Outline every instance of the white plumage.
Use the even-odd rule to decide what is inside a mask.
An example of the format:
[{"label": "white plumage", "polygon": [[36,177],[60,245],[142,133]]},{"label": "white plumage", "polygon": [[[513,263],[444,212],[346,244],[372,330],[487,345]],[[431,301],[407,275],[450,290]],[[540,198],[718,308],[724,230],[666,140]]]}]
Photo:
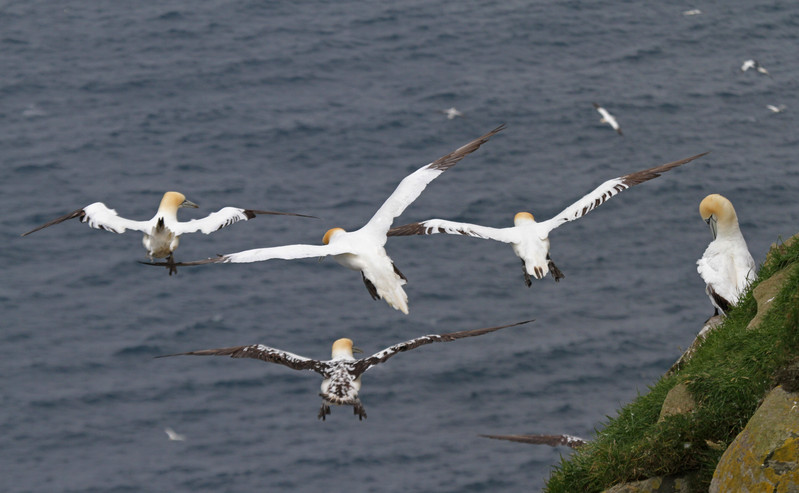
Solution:
[{"label": "white plumage", "polygon": [[706,291],[717,313],[724,314],[738,302],[740,295],[755,277],[756,266],[740,230],[736,213],[730,201],[719,194],[710,194],[700,202],[700,215],[709,225],[714,239],[708,246],[703,255],[697,262],[698,272],[706,284]]},{"label": "white plumage", "polygon": [[70,219],[77,218],[91,227],[120,234],[128,230],[138,231],[144,233],[142,242],[150,258],[167,258],[168,262],[160,264],[168,267],[170,275],[176,271],[173,255],[179,244],[179,237],[184,234],[198,232],[208,234],[239,221],[246,221],[260,214],[312,217],[299,214],[226,207],[201,219],[195,219],[185,222],[177,221],[177,209],[188,207],[197,208],[198,206],[184,197],[182,193],[170,191],[165,193],[155,215],[148,221],[137,221],[120,217],[116,211],[99,202],[94,203],[51,221],[23,234],[24,236]]},{"label": "white plumage", "polygon": [[388,236],[427,235],[439,233],[457,234],[493,240],[511,244],[514,252],[522,261],[525,281],[528,287],[532,285],[531,278],[541,279],[551,270],[556,281],[564,276],[551,260],[549,252],[550,246],[548,236],[550,232],[562,224],[582,217],[615,195],[635,185],[652,179],[669,170],[691,161],[706,154],[702,153],[688,158],[608,180],[551,219],[541,222],[536,222],[532,214],[525,212],[516,213],[513,227],[503,228],[496,228],[439,219],[432,219],[417,223],[412,223],[394,228],[389,231]]},{"label": "white plumage", "polygon": [[606,123],[612,127],[621,137],[623,134],[619,124],[614,116],[605,109],[595,102],[594,101],[593,105],[595,109],[599,112],[602,117],[600,120],[601,123]]},{"label": "white plumage", "polygon": [[428,344],[438,342],[447,342],[463,338],[482,335],[502,329],[529,323],[534,320],[528,320],[511,324],[493,327],[441,334],[431,334],[393,345],[366,358],[355,360],[353,352],[363,352],[353,346],[352,339],[344,338],[338,339],[332,344],[331,360],[316,360],[260,344],[216,349],[212,349],[159,356],[164,357],[184,355],[204,355],[227,356],[234,358],[253,358],[268,362],[281,364],[292,369],[314,371],[323,377],[320,395],[324,401],[317,417],[323,421],[330,412],[330,405],[352,406],[354,414],[361,420],[367,417],[358,395],[361,387],[361,375],[374,366],[384,362],[395,355]]},{"label": "white plumage", "polygon": [[361,272],[364,283],[373,299],[384,299],[391,307],[408,314],[407,295],[402,287],[408,281],[396,267],[384,248],[387,239],[386,235],[393,222],[422,192],[430,182],[470,153],[476,150],[492,136],[503,129],[502,125],[495,129],[431,163],[420,168],[403,179],[394,191],[365,225],[356,231],[348,232],[341,228],[332,228],[325,233],[322,245],[297,244],[247,250],[201,261],[180,263],[176,265],[197,265],[211,263],[247,263],[278,259],[284,260],[331,256],[340,264],[350,269]]}]

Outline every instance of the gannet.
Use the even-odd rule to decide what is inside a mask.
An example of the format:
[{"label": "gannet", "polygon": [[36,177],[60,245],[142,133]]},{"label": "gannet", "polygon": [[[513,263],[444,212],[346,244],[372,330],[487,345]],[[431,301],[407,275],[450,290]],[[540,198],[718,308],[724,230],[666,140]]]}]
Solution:
[{"label": "gannet", "polygon": [[453,119],[457,117],[464,117],[463,113],[458,110],[454,107],[451,107],[447,109],[441,110],[440,111],[446,115],[449,120]]},{"label": "gannet", "polygon": [[195,219],[185,222],[178,221],[177,212],[179,208],[198,208],[196,204],[188,200],[179,192],[169,191],[164,194],[154,217],[147,221],[135,221],[118,216],[116,211],[109,208],[101,202],[96,202],[51,221],[23,234],[25,236],[45,228],[77,217],[91,227],[121,234],[128,229],[144,233],[142,242],[150,258],[166,258],[167,262],[160,264],[167,267],[170,275],[177,272],[173,256],[173,252],[178,248],[180,235],[199,231],[208,234],[239,221],[246,221],[260,214],[312,217],[301,214],[225,207],[201,219]]},{"label": "gannet", "polygon": [[339,227],[328,230],[323,237],[323,245],[296,244],[248,250],[193,262],[181,262],[176,265],[198,265],[212,263],[246,263],[278,259],[294,259],[331,256],[344,267],[361,272],[363,281],[373,299],[383,299],[392,307],[408,315],[407,296],[402,287],[408,280],[394,264],[384,249],[387,238],[386,234],[394,220],[416,199],[431,181],[479,147],[495,134],[505,128],[503,124],[495,129],[431,163],[420,168],[403,179],[395,190],[366,224],[356,231],[348,232]]},{"label": "gannet", "polygon": [[620,126],[614,116],[609,113],[606,109],[594,102],[593,105],[602,117],[600,121],[602,123],[606,123],[612,127],[620,136],[624,136],[620,127]]},{"label": "gannet", "polygon": [[744,61],[741,67],[741,71],[745,72],[750,69],[754,69],[758,72],[765,75],[770,76],[769,72],[757,61],[753,59],[749,59]]},{"label": "gannet", "polygon": [[685,16],[690,16],[699,15],[703,12],[699,9],[692,9],[684,11],[681,13]]},{"label": "gannet", "polygon": [[183,441],[187,440],[185,436],[176,432],[171,428],[168,427],[164,429],[164,430],[168,437],[170,441]]},{"label": "gannet", "polygon": [[770,105],[766,105],[766,108],[775,113],[779,113],[783,112],[786,108],[786,105],[782,104],[778,106],[773,105],[769,104]]},{"label": "gannet", "polygon": [[372,367],[387,360],[397,354],[431,343],[452,341],[463,338],[482,335],[502,329],[529,323],[532,319],[520,322],[494,327],[440,334],[430,334],[393,345],[366,358],[354,360],[353,352],[362,353],[349,338],[342,338],[335,341],[332,346],[331,360],[316,360],[260,344],[196,351],[159,356],[156,358],[184,355],[202,355],[229,356],[233,358],[252,358],[274,363],[278,363],[293,369],[314,371],[323,377],[320,394],[323,402],[317,417],[323,421],[330,412],[330,405],[352,406],[354,414],[361,420],[367,417],[363,406],[358,396],[361,385],[361,375]]},{"label": "gannet", "polygon": [[538,223],[530,212],[520,212],[515,215],[513,227],[499,228],[435,219],[399,226],[390,230],[387,236],[429,235],[438,233],[457,234],[510,243],[514,252],[522,261],[524,280],[528,287],[532,286],[531,276],[541,280],[550,270],[556,281],[566,276],[552,262],[549,251],[550,247],[548,236],[551,231],[565,223],[582,217],[615,195],[633,186],[655,178],[662,173],[689,162],[706,154],[702,153],[688,158],[608,180],[551,219]]},{"label": "gannet", "polygon": [[582,438],[566,434],[558,435],[483,435],[479,435],[486,438],[512,441],[521,443],[536,444],[540,444],[552,446],[567,446],[571,448],[578,448],[589,441]]},{"label": "gannet", "polygon": [[714,239],[708,246],[703,255],[697,262],[697,270],[706,284],[706,291],[715,309],[715,314],[726,314],[731,307],[738,303],[739,297],[755,277],[755,262],[740,231],[736,213],[730,201],[719,194],[710,194],[701,201],[699,211],[702,218],[710,227]]}]

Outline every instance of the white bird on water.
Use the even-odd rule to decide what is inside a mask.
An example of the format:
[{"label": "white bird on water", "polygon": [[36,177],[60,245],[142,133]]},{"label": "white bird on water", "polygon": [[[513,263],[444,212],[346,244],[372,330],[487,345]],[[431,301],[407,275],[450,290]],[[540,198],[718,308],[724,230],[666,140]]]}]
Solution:
[{"label": "white bird on water", "polygon": [[464,116],[462,112],[458,110],[454,107],[450,107],[450,108],[442,110],[440,111],[443,113],[447,116],[447,119],[451,120],[457,117],[462,117]]},{"label": "white bird on water", "polygon": [[606,123],[614,129],[618,134],[618,135],[623,136],[623,134],[619,124],[614,116],[605,109],[595,102],[594,101],[593,105],[595,109],[599,112],[602,117],[600,120],[601,123]]},{"label": "white bird on water", "polygon": [[431,163],[425,165],[403,179],[395,190],[366,224],[356,231],[348,232],[338,227],[328,230],[323,237],[323,245],[296,244],[248,250],[193,262],[182,262],[175,265],[181,266],[214,263],[247,263],[278,259],[296,259],[331,256],[344,267],[361,272],[363,281],[373,299],[383,299],[392,307],[408,315],[407,295],[402,287],[408,281],[395,265],[384,249],[387,239],[386,235],[393,222],[422,192],[430,182],[442,173],[456,164],[467,155],[476,150],[491,137],[503,129],[503,124],[495,129]]},{"label": "white bird on water", "polygon": [[706,284],[706,291],[715,309],[715,314],[726,314],[731,307],[738,303],[739,297],[755,277],[756,265],[740,230],[736,213],[730,200],[718,194],[710,194],[702,200],[699,207],[700,215],[710,227],[713,239],[697,263],[698,272]]},{"label": "white bird on water", "polygon": [[754,68],[757,72],[770,77],[769,72],[757,61],[753,59],[748,59],[743,62],[741,68],[742,73]]},{"label": "white bird on water", "polygon": [[260,344],[216,349],[211,349],[159,356],[156,358],[184,355],[200,355],[229,356],[233,358],[253,358],[268,362],[281,364],[292,369],[314,371],[323,377],[320,395],[324,401],[317,417],[323,421],[330,412],[330,405],[352,406],[354,414],[362,421],[367,415],[358,395],[361,387],[361,375],[374,366],[384,362],[396,354],[416,348],[420,346],[437,342],[448,342],[463,338],[482,335],[502,329],[532,322],[532,319],[507,325],[442,334],[432,334],[413,339],[394,345],[363,359],[354,359],[354,352],[363,353],[360,349],[353,347],[353,340],[346,338],[338,339],[332,344],[331,360],[316,360]]},{"label": "white bird on water", "polygon": [[564,276],[551,260],[548,235],[554,229],[567,222],[579,219],[615,195],[633,186],[658,177],[662,173],[703,156],[708,153],[703,153],[688,158],[608,180],[551,219],[537,223],[530,212],[519,212],[514,216],[514,227],[496,228],[437,219],[433,219],[396,227],[387,232],[389,236],[428,235],[439,233],[463,235],[498,241],[511,244],[514,252],[522,261],[524,279],[528,287],[532,285],[531,277],[542,279],[550,270],[556,282]]},{"label": "white bird on water", "polygon": [[101,202],[96,202],[51,221],[23,234],[25,236],[42,229],[77,217],[91,227],[121,234],[129,229],[144,233],[142,242],[150,259],[159,258],[166,258],[168,262],[157,264],[167,266],[170,275],[177,272],[173,254],[179,244],[179,237],[184,234],[198,232],[208,234],[239,221],[246,221],[260,214],[314,217],[300,214],[226,207],[203,218],[182,222],[177,220],[177,211],[181,208],[198,208],[196,204],[186,199],[182,193],[171,191],[164,193],[156,214],[148,221],[137,221],[120,217],[115,210],[109,208]]}]

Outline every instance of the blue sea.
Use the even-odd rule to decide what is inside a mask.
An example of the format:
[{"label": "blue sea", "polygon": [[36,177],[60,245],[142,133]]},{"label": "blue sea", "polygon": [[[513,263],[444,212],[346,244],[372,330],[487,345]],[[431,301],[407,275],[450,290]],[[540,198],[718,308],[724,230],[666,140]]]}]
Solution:
[{"label": "blue sea", "polygon": [[[3,260],[0,296],[0,492],[236,492],[251,491],[462,492],[539,491],[566,449],[489,440],[479,434],[569,433],[589,438],[622,406],[657,380],[689,345],[712,309],[694,265],[712,238],[697,209],[705,194],[720,193],[734,202],[749,249],[760,264],[770,244],[799,231],[799,57],[799,3],[791,1],[498,1],[296,2],[207,0],[146,2],[26,0],[0,4],[0,256]],[[624,192],[581,219],[551,233],[551,257],[567,277],[557,284],[549,277],[525,287],[519,260],[507,244],[447,235],[390,238],[385,248],[408,278],[409,316],[369,298],[358,273],[315,259],[180,268],[177,276],[136,262],[147,260],[138,232],[114,235],[72,220],[21,238],[21,232],[99,200],[130,219],[149,220],[166,190],[178,190],[201,208],[181,210],[180,219],[200,218],[225,206],[297,212],[321,218],[261,216],[208,235],[185,235],[175,258],[186,261],[254,248],[295,243],[318,244],[329,227],[356,229],[366,222],[404,176],[503,123],[508,127],[429,185],[394,225],[437,217],[498,227],[509,226],[518,210],[546,220],[607,179],[707,151],[711,154]],[[347,336],[368,354],[417,336],[505,324],[532,318],[529,325],[403,353],[366,373],[360,395],[369,417],[360,423],[349,408],[334,408],[325,422],[317,420],[320,377],[255,360],[191,357],[153,359],[167,353],[259,343],[318,359],[328,359],[332,340]],[[625,136],[600,123],[593,101],[607,108],[619,120]],[[767,68],[770,77],[739,68],[750,57]],[[441,110],[456,106],[465,117],[448,120]],[[186,441],[169,441],[165,427],[185,435]]]}]

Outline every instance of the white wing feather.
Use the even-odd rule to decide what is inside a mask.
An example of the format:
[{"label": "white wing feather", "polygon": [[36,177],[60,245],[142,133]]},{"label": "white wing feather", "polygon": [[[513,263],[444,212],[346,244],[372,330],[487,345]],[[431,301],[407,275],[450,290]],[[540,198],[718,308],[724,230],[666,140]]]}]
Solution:
[{"label": "white wing feather", "polygon": [[305,258],[322,257],[347,253],[349,250],[346,245],[329,244],[325,245],[294,244],[275,247],[253,249],[224,255],[219,260],[219,262],[226,263],[247,263],[277,259],[282,259],[287,260]]},{"label": "white wing feather", "polygon": [[149,234],[151,229],[150,221],[136,221],[127,219],[119,216],[116,211],[107,207],[102,202],[96,202],[88,206],[83,209],[85,215],[81,220],[93,228],[102,229],[116,233],[122,234],[128,229],[143,232]]},{"label": "white wing feather", "polygon": [[224,207],[218,211],[210,214],[204,218],[198,219],[194,219],[184,222],[180,222],[170,228],[178,235],[200,231],[205,234],[209,234],[239,221],[247,221],[248,218],[243,209],[232,207]]},{"label": "white wing feather", "polygon": [[514,234],[513,228],[496,228],[467,223],[450,221],[439,219],[431,219],[422,222],[396,228],[400,236],[402,228],[413,228],[416,232],[412,234],[421,234],[430,235],[440,233],[455,235],[463,235],[492,240],[507,243],[514,243],[519,241],[518,234]]}]

